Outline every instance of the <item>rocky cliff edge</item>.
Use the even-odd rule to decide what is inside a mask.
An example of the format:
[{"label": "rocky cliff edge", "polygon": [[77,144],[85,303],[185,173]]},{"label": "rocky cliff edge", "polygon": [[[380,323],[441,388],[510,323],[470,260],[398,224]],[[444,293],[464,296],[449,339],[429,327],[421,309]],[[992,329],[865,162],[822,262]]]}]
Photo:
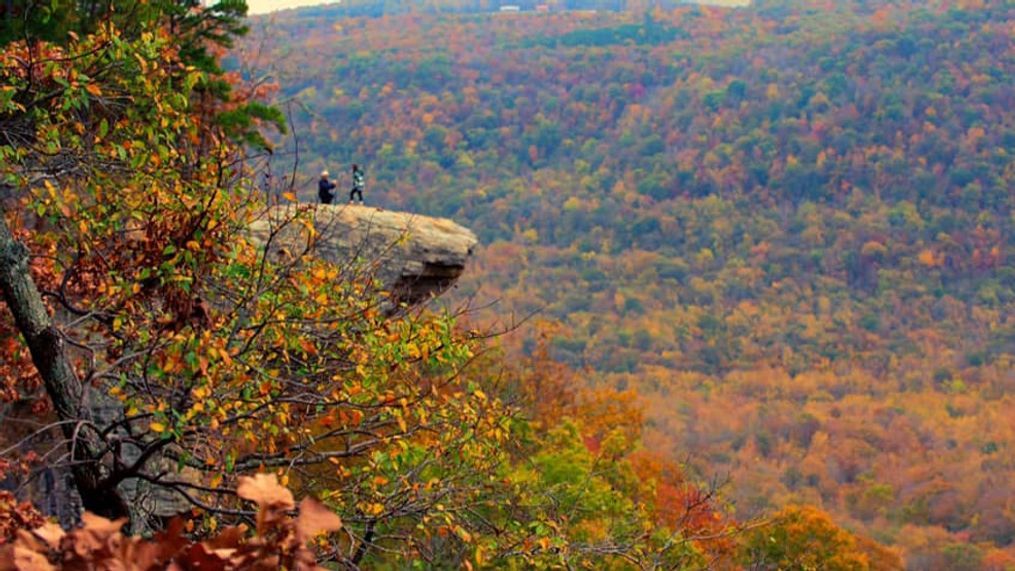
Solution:
[{"label": "rocky cliff edge", "polygon": [[317,234],[310,250],[316,255],[339,266],[373,274],[396,301],[414,304],[441,293],[454,284],[463,271],[478,241],[472,231],[450,220],[359,205],[287,205],[273,208],[251,225],[251,235],[259,244],[265,244],[274,233],[268,255],[280,257],[303,251],[310,242],[307,226],[292,221],[297,216],[312,222]]}]

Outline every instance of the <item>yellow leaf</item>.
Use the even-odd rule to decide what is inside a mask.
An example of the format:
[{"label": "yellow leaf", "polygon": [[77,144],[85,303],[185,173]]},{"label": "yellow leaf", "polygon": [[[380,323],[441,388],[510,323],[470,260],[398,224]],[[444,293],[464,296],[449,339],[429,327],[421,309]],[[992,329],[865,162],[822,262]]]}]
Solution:
[{"label": "yellow leaf", "polygon": [[98,85],[94,84],[90,84],[85,87],[87,92],[96,97],[103,95],[101,89]]},{"label": "yellow leaf", "polygon": [[156,433],[161,433],[165,431],[165,425],[159,422],[153,422],[149,425],[151,430]]},{"label": "yellow leaf", "polygon": [[292,192],[286,192],[281,195],[285,198],[285,199],[291,202],[295,202],[298,200],[297,199],[296,195]]}]

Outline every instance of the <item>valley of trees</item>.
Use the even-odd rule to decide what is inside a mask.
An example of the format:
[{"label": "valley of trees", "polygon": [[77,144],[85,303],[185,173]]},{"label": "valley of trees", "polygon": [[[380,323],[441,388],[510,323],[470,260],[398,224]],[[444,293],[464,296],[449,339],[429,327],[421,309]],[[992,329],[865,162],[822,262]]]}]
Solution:
[{"label": "valley of trees", "polygon": [[[935,0],[930,2],[763,0],[746,9],[638,5],[621,12],[524,14],[350,13],[337,6],[290,12],[254,21],[251,35],[225,62],[251,81],[267,75],[281,87],[275,99],[291,110],[304,184],[296,191],[310,202],[313,176],[323,167],[367,164],[367,203],[453,218],[476,231],[484,245],[457,298],[499,302],[470,319],[473,324],[503,323],[538,311],[544,326],[524,328],[501,342],[511,360],[544,353],[583,390],[620,391],[644,407],[646,450],[681,464],[692,481],[728,474],[732,515],[744,520],[789,509],[794,520],[814,523],[828,516],[792,506],[817,506],[842,525],[899,551],[911,569],[1010,569],[1015,563],[1015,371],[1015,218],[1012,208],[1015,179],[1015,6],[1002,0]],[[286,169],[296,150],[291,139],[279,137],[272,168]]]},{"label": "valley of trees", "polygon": [[[643,405],[634,392],[581,383],[582,374],[558,357],[563,330],[547,324],[520,358],[515,348],[488,340],[499,330],[469,326],[461,312],[433,303],[410,307],[393,303],[368,270],[371,259],[328,264],[313,253],[323,236],[314,229],[315,206],[276,208],[299,201],[288,178],[264,176],[294,158],[270,142],[287,128],[286,106],[269,103],[277,87],[224,69],[219,61],[246,30],[243,0],[225,0],[205,8],[198,0],[7,1],[0,5],[0,442],[0,569],[402,569],[406,568],[601,569],[667,569],[762,568],[897,569],[902,565],[895,551],[839,526],[819,508],[792,505],[756,518],[733,512],[720,481],[710,482],[648,442]],[[254,220],[270,220],[269,243],[288,226],[303,227],[310,239],[275,257],[249,235]]]},{"label": "valley of trees", "polygon": [[[283,126],[279,111],[258,101],[265,94],[220,70],[216,56],[241,29],[242,2],[212,12],[168,2],[117,5],[117,10],[78,20],[24,7],[0,54],[0,154],[3,160],[3,219],[0,225],[0,289],[3,293],[2,492],[0,496],[0,568],[24,570],[67,568],[135,568],[310,569],[314,560],[353,569],[400,565],[556,568],[562,566],[704,567],[711,560],[737,561],[741,554],[732,539],[741,525],[726,516],[716,494],[689,481],[678,466],[640,450],[638,415],[629,411],[623,424],[605,422],[614,407],[586,410],[597,398],[533,396],[542,364],[509,367],[483,345],[481,335],[458,328],[453,315],[423,307],[384,311],[381,291],[354,263],[340,268],[300,253],[282,262],[271,259],[245,236],[248,224],[268,207],[253,190],[265,144],[259,133]],[[187,518],[168,523],[159,510],[176,501]],[[81,517],[85,526],[66,535],[42,516],[52,515],[71,528]],[[277,224],[308,224],[311,208]],[[120,535],[125,524],[133,534],[156,534],[150,542]],[[33,29],[67,30],[43,40]],[[306,497],[293,520],[293,492]]]}]

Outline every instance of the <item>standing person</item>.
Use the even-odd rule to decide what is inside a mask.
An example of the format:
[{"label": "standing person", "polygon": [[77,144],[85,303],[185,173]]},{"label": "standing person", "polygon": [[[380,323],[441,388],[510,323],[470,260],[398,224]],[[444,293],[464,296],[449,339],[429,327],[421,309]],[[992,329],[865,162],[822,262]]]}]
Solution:
[{"label": "standing person", "polygon": [[349,200],[350,203],[354,202],[354,198],[358,195],[360,204],[363,204],[364,175],[363,172],[355,163],[352,167],[352,187]]},{"label": "standing person", "polygon": [[331,204],[335,197],[332,191],[336,188],[337,185],[329,180],[329,172],[325,169],[321,174],[319,182],[319,197],[322,204]]}]

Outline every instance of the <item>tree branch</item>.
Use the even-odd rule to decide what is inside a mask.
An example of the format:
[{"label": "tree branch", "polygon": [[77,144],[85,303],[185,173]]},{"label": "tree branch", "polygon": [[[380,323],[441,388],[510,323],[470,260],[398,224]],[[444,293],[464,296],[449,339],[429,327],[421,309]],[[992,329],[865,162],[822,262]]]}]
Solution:
[{"label": "tree branch", "polygon": [[[28,346],[34,363],[43,381],[47,394],[52,402],[72,455],[72,474],[85,508],[99,515],[110,518],[126,517],[130,513],[125,501],[105,480],[103,467],[98,460],[105,447],[97,434],[89,425],[87,410],[83,405],[84,389],[67,356],[62,335],[54,325],[29,270],[29,251],[25,245],[15,240],[6,221],[6,211],[0,205],[0,287],[4,300]],[[89,426],[81,430],[82,421]]]}]

